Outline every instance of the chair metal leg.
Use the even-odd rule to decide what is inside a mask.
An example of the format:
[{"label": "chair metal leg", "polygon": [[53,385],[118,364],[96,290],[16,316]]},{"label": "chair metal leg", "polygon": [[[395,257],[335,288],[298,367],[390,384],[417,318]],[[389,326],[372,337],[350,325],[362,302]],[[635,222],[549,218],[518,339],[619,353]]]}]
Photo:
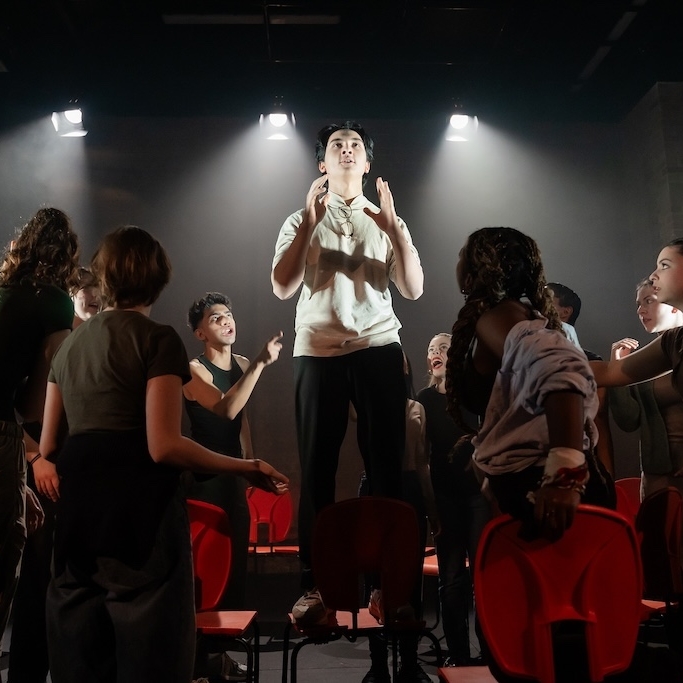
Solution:
[{"label": "chair metal leg", "polygon": [[260,629],[257,621],[252,621],[253,639],[253,678],[251,679],[247,675],[247,680],[251,680],[255,683],[259,683],[260,677]]},{"label": "chair metal leg", "polygon": [[436,653],[436,663],[437,667],[442,666],[443,662],[443,658],[441,646],[439,640],[430,629],[424,629],[420,634],[421,637],[425,637],[429,639],[432,643],[434,652]]},{"label": "chair metal leg", "polygon": [[395,632],[391,634],[392,652],[392,681],[396,681],[398,674],[398,638]]},{"label": "chair metal leg", "polygon": [[287,683],[288,674],[288,670],[289,640],[290,634],[292,627],[291,623],[287,622],[283,636],[283,652],[282,675],[282,683]]},{"label": "chair metal leg", "polygon": [[290,678],[290,683],[297,683],[297,662],[298,654],[302,647],[314,641],[305,637],[302,641],[296,644],[292,651],[291,657]]}]

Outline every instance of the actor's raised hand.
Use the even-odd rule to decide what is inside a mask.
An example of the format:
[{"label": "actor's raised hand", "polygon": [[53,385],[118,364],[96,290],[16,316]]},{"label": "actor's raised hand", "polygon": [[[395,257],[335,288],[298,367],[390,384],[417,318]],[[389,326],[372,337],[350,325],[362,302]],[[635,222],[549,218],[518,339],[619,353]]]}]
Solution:
[{"label": "actor's raised hand", "polygon": [[373,219],[379,228],[383,231],[389,233],[398,227],[398,217],[395,210],[393,196],[389,187],[389,184],[380,177],[377,177],[376,184],[380,207],[380,213],[375,213],[367,207],[363,211]]},{"label": "actor's raised hand", "polygon": [[638,349],[640,343],[636,340],[631,338],[624,338],[612,344],[610,360],[619,360]]},{"label": "actor's raised hand", "polygon": [[326,184],[328,178],[327,174],[323,174],[312,183],[306,197],[304,213],[304,222],[310,230],[313,228],[321,221],[325,214],[329,196],[327,192]]},{"label": "actor's raised hand", "polygon": [[281,340],[283,336],[283,332],[281,330],[278,335],[273,336],[266,344],[260,352],[256,359],[257,362],[262,362],[266,366],[271,364],[278,360],[282,345]]}]

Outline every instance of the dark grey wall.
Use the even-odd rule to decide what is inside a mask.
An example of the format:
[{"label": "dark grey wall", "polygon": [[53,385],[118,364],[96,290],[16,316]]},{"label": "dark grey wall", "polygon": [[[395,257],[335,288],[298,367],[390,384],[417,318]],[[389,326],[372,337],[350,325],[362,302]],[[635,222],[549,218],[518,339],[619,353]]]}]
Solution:
[{"label": "dark grey wall", "polygon": [[[167,248],[174,266],[174,279],[153,310],[153,317],[178,328],[191,354],[200,350],[184,323],[189,303],[208,289],[222,290],[232,296],[238,328],[236,351],[252,357],[269,336],[283,329],[285,347],[280,361],[264,373],[250,406],[256,453],[292,475],[294,494],[298,493],[298,471],[293,419],[291,352],[295,298],[283,303],[272,295],[269,277],[275,238],[285,216],[302,206],[307,189],[317,172],[312,150],[316,130],[327,121],[299,120],[299,141],[277,143],[261,141],[252,122],[224,118],[184,119],[101,118],[89,121],[90,134],[84,139],[57,139],[46,121],[36,121],[6,133],[0,140],[0,239],[4,242],[40,205],[55,205],[69,212],[82,239],[84,261],[88,261],[100,236],[121,223],[135,223],[153,232]],[[363,121],[376,140],[376,156],[366,194],[375,200],[374,179],[379,174],[390,182],[399,214],[406,220],[420,253],[426,275],[425,294],[416,302],[405,301],[395,292],[396,309],[403,323],[402,340],[413,365],[418,388],[423,384],[426,344],[435,332],[449,330],[462,302],[453,277],[458,252],[468,234],[483,225],[513,225],[534,236],[541,246],[548,278],[570,285],[584,300],[577,328],[583,346],[608,357],[611,342],[626,335],[644,339],[633,307],[633,284],[652,269],[658,239],[649,237],[638,244],[632,205],[647,201],[647,190],[625,167],[629,143],[620,126],[604,124],[516,124],[514,128],[482,122],[476,142],[464,144],[444,143],[444,121]],[[349,437],[339,475],[339,497],[355,495],[360,462]],[[619,474],[637,473],[632,444],[620,448]]]}]

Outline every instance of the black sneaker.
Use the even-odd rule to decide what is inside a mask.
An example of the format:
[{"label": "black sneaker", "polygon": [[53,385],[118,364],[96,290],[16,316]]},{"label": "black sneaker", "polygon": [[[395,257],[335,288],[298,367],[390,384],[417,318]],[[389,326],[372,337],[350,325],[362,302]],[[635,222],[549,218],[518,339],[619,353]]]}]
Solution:
[{"label": "black sneaker", "polygon": [[373,664],[362,680],[362,683],[391,683],[391,679],[388,666],[385,662],[384,665],[379,665]]},{"label": "black sneaker", "polygon": [[228,653],[224,652],[222,656],[221,678],[226,681],[237,682],[247,681],[247,666],[232,659]]},{"label": "black sneaker", "polygon": [[432,680],[418,664],[413,666],[401,666],[398,671],[395,683],[432,683]]}]

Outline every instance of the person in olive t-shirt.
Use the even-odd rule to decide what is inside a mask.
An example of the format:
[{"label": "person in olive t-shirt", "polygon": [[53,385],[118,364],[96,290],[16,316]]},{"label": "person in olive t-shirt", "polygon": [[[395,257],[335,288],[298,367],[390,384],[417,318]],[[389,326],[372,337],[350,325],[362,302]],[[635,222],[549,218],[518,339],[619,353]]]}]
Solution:
[{"label": "person in olive t-shirt", "polygon": [[[171,267],[165,250],[148,232],[129,225],[107,235],[94,256],[92,268],[99,282],[105,309],[71,334],[54,355],[47,388],[40,451],[47,457],[59,452],[57,491],[52,481],[35,481],[42,494],[59,497],[54,546],[54,575],[49,587],[46,611],[51,674],[55,683],[80,683],[101,678],[108,669],[113,678],[131,683],[154,681],[185,683],[193,676],[195,640],[194,589],[189,524],[178,482],[180,469],[241,474],[252,484],[276,493],[287,485],[287,478],[263,461],[230,458],[207,449],[181,435],[182,384],[189,380],[188,361],[182,341],[173,328],[150,320],[150,309],[169,280]],[[66,421],[69,432],[60,450],[60,426]]]}]

